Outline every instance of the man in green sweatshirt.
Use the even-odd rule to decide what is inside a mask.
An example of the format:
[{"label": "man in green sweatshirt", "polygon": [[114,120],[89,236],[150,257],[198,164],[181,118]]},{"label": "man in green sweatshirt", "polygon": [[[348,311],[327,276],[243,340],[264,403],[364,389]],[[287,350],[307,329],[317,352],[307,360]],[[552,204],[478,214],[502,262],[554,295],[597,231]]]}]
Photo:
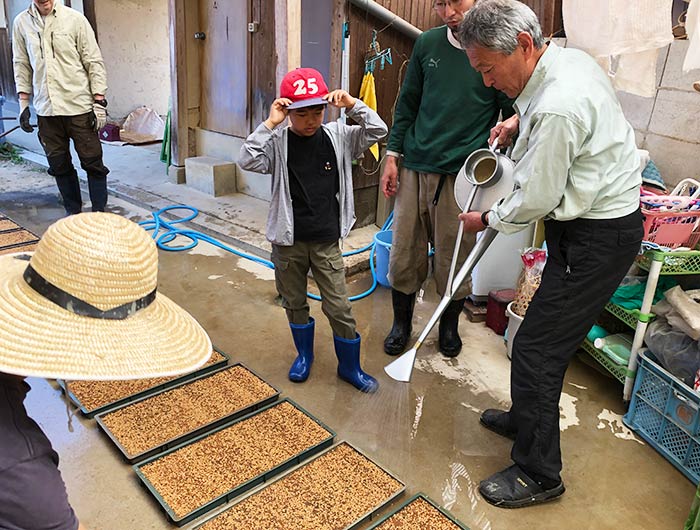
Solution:
[{"label": "man in green sweatshirt", "polygon": [[[440,296],[444,295],[458,227],[456,219],[460,211],[453,197],[455,177],[470,152],[487,146],[490,129],[496,124],[501,110],[506,118],[513,114],[512,102],[505,94],[484,85],[480,74],[472,68],[464,51],[454,35],[467,11],[473,6],[475,0],[433,0],[433,7],[445,25],[425,31],[416,41],[400,94],[388,144],[385,169],[381,181],[382,191],[387,198],[396,195],[394,214],[393,235],[388,277],[392,287],[393,326],[384,343],[385,353],[396,356],[404,351],[412,331],[411,323],[416,294],[428,275],[428,243],[435,248],[433,267],[437,291]],[[458,331],[458,318],[470,288],[466,281],[441,317],[439,325],[439,349],[446,356],[453,357],[459,354],[462,344]],[[465,234],[460,249],[460,264],[472,249],[475,240],[473,234]],[[402,161],[399,179],[399,157]]]}]

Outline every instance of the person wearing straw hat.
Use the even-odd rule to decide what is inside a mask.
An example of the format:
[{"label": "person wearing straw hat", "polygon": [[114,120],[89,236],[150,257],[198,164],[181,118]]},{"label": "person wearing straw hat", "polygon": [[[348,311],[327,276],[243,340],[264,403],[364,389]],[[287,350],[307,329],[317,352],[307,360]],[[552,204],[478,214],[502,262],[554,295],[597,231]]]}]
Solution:
[{"label": "person wearing straw hat", "polygon": [[196,369],[210,359],[212,346],[208,335],[191,315],[157,291],[158,253],[154,242],[142,228],[127,219],[109,213],[84,213],[62,219],[49,227],[32,255],[18,254],[0,256],[0,528],[7,530],[31,530],[35,529],[70,530],[83,529],[68,501],[66,489],[58,469],[58,456],[37,423],[28,416],[23,401],[30,388],[24,377],[60,378],[70,380],[108,380],[171,376]]},{"label": "person wearing straw hat", "polygon": [[480,482],[479,492],[489,503],[506,508],[524,507],[555,499],[563,494],[559,400],[568,364],[634,260],[643,237],[642,216],[639,205],[641,174],[634,131],[627,121],[607,75],[590,56],[581,51],[546,43],[537,17],[531,9],[517,0],[479,0],[466,16],[458,34],[472,66],[481,73],[485,84],[496,88],[515,98],[516,117],[493,128],[490,136],[501,145],[509,145],[518,132],[513,149],[515,189],[485,212],[459,214],[467,231],[478,232],[487,226],[506,234],[520,231],[543,217],[548,257],[539,287],[514,338],[511,371],[511,406],[509,410],[486,409],[479,419],[485,427],[514,441],[511,453],[512,465]]}]

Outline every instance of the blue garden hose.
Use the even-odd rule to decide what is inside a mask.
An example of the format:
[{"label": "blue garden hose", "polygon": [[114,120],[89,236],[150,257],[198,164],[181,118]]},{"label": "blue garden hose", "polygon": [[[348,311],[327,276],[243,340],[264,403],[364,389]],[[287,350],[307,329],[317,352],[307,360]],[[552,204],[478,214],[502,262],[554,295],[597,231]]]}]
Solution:
[{"label": "blue garden hose", "polygon": [[[274,264],[270,261],[235,249],[226,245],[206,234],[195,230],[177,228],[173,225],[193,220],[199,213],[197,209],[188,205],[172,205],[152,213],[153,219],[139,223],[146,231],[153,231],[152,236],[159,248],[166,251],[180,251],[189,250],[197,246],[199,241],[204,241],[235,255],[255,262],[274,270]],[[359,249],[343,253],[343,257],[350,256],[370,251],[369,265],[372,276],[372,286],[363,293],[349,297],[349,301],[356,301],[369,295],[378,287],[374,262],[375,250],[375,241]],[[188,211],[190,215],[171,221],[166,221],[160,216],[166,212],[174,210],[183,210]],[[177,246],[170,245],[177,236],[181,236],[191,240],[188,244]],[[393,211],[384,223],[381,230],[387,230],[393,222]],[[306,293],[309,298],[319,301],[321,297],[312,293]]]}]

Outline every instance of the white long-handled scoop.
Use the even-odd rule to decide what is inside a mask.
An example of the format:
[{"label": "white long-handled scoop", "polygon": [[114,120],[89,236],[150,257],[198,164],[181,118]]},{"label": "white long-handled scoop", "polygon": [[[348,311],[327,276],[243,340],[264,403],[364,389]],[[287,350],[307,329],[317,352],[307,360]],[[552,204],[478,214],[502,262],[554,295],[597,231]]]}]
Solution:
[{"label": "white long-handled scoop", "polygon": [[459,287],[472,270],[499,232],[491,228],[486,228],[468,256],[466,260],[455,277],[450,290],[442,298],[437,308],[412,348],[385,367],[385,372],[394,379],[401,382],[410,382],[417,351],[445,310]]}]

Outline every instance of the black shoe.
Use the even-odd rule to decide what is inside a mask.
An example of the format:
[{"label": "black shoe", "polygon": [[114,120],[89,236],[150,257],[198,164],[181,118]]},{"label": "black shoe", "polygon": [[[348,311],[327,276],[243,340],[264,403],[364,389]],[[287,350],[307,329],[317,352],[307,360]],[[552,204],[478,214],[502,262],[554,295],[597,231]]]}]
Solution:
[{"label": "black shoe", "polygon": [[454,300],[450,302],[441,317],[439,324],[439,348],[440,352],[449,357],[456,357],[460,352],[462,348],[462,342],[458,332],[458,327],[459,319],[466,299],[462,299]]},{"label": "black shoe", "polygon": [[536,481],[522,470],[518,465],[513,465],[480,482],[479,492],[486,501],[495,506],[505,508],[518,508],[530,506],[552,500],[562,495],[566,491],[562,481],[548,485],[544,485]]},{"label": "black shoe", "polygon": [[405,294],[392,288],[392,302],[394,319],[391,331],[384,340],[384,352],[390,355],[398,355],[404,352],[412,331],[412,327],[411,323],[413,315],[416,293]]},{"label": "black shoe", "polygon": [[487,409],[480,415],[480,423],[490,430],[500,435],[508,438],[512,440],[516,439],[517,432],[510,426],[509,413],[506,411],[495,409]]}]

